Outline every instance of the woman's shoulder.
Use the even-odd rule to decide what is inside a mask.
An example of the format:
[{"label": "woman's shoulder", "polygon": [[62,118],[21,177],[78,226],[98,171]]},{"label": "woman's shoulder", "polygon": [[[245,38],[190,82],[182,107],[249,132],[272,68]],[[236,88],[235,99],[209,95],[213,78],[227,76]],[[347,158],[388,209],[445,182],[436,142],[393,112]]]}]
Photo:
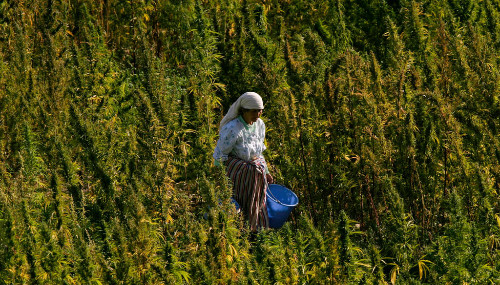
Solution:
[{"label": "woman's shoulder", "polygon": [[264,121],[260,118],[258,118],[256,122],[259,127],[265,127],[265,125]]},{"label": "woman's shoulder", "polygon": [[230,121],[225,125],[221,128],[221,131],[238,130],[240,130],[244,128],[244,126],[238,118],[236,118]]}]

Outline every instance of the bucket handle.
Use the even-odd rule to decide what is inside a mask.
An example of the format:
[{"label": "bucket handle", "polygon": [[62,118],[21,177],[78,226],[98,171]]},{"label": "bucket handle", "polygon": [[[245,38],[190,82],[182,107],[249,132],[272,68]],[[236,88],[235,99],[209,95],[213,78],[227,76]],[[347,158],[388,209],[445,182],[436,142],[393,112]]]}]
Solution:
[{"label": "bucket handle", "polygon": [[286,206],[286,204],[282,203],[280,200],[275,197],[269,187],[269,185],[266,180],[266,189],[269,189],[269,191],[267,191],[274,200],[278,203],[284,206]]}]

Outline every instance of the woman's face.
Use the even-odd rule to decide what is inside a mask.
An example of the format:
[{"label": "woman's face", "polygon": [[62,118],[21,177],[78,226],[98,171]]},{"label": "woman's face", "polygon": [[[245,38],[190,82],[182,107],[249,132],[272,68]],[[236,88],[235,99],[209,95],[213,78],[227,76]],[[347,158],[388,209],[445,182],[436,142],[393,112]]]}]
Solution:
[{"label": "woman's face", "polygon": [[261,115],[263,110],[261,109],[253,109],[245,111],[244,110],[242,117],[243,115],[243,119],[249,124],[253,124],[253,122],[256,122],[258,118],[260,118]]}]

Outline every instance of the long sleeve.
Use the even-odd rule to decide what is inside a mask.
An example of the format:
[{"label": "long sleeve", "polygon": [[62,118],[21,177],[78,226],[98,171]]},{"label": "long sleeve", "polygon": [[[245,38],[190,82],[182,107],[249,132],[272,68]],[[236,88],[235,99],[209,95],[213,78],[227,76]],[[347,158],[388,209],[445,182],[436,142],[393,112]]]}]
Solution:
[{"label": "long sleeve", "polygon": [[258,157],[261,158],[264,162],[265,170],[265,174],[269,174],[270,173],[268,168],[267,163],[263,155],[262,154]]},{"label": "long sleeve", "polygon": [[[258,135],[261,145],[262,146],[261,151],[262,152],[267,149],[265,145],[265,126],[263,123],[260,129],[259,127],[259,135]],[[263,154],[261,152],[260,156],[265,163],[264,162],[265,168],[265,173],[268,174],[270,173],[267,165],[267,161],[265,159]]]},{"label": "long sleeve", "polygon": [[216,165],[220,164],[227,160],[229,154],[230,154],[234,147],[238,138],[239,133],[237,128],[235,128],[235,124],[229,123],[224,125],[222,129],[220,130],[219,139],[213,155]]}]

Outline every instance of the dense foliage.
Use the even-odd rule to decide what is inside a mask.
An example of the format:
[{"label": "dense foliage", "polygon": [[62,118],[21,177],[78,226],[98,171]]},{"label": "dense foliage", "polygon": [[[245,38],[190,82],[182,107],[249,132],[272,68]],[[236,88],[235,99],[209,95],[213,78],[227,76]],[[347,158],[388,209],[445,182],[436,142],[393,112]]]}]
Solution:
[{"label": "dense foliage", "polygon": [[[186,0],[116,0],[9,0],[0,2],[0,284],[319,284],[500,284],[500,0],[403,0],[395,1],[373,0]],[[297,192],[300,203],[283,229],[264,231],[253,237],[229,201],[230,186],[221,169],[215,168],[211,157],[218,135],[218,123],[231,103],[246,90],[260,93],[265,101],[264,120],[267,126],[266,157],[276,180]]]}]

